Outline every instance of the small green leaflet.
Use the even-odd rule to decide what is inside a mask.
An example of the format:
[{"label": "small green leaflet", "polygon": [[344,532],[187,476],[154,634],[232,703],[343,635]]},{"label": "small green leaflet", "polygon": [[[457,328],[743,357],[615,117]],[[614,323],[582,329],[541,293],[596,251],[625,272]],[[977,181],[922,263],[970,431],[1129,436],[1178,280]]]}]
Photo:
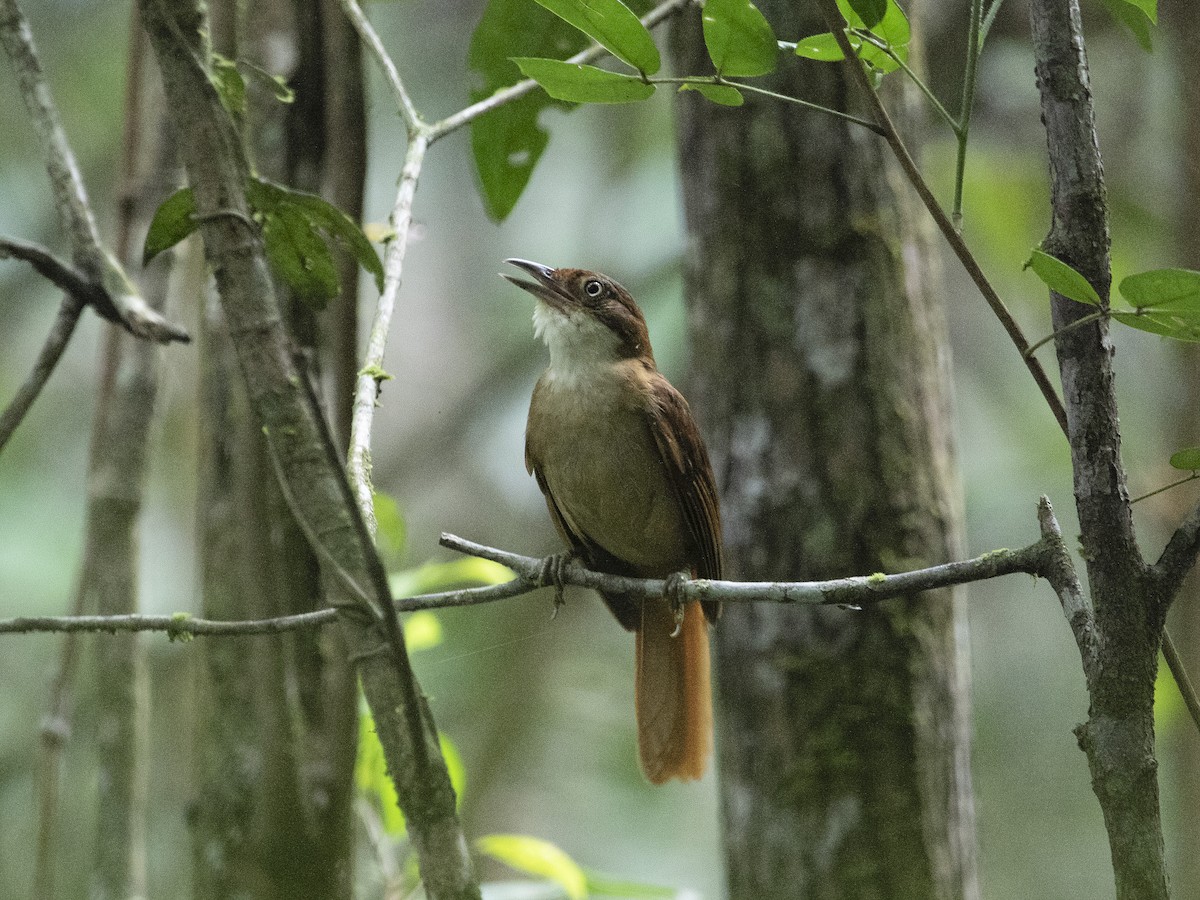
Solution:
[{"label": "small green leaflet", "polygon": [[194,195],[190,188],[184,188],[177,191],[165,200],[157,209],[150,225],[144,242],[142,264],[144,268],[160,253],[174,246],[191,234],[198,227],[194,217],[196,211]]},{"label": "small green leaflet", "polygon": [[702,15],[703,35],[709,55],[719,75],[730,77],[754,77],[769,73],[776,68],[779,47],[771,27],[760,11],[748,0],[706,0]]},{"label": "small green leaflet", "polygon": [[883,18],[888,5],[887,0],[848,0],[850,6],[863,22],[865,27],[874,28]]},{"label": "small green leaflet", "polygon": [[1034,249],[1029,260],[1025,263],[1024,268],[1031,269],[1048,288],[1063,296],[1078,302],[1099,307],[1101,303],[1099,296],[1086,278],[1070,266],[1038,249]]},{"label": "small green leaflet", "polygon": [[1185,448],[1172,454],[1169,460],[1170,465],[1176,469],[1195,472],[1200,470],[1200,447]]},{"label": "small green leaflet", "polygon": [[555,844],[531,836],[508,834],[492,834],[475,840],[475,846],[478,851],[494,858],[519,871],[549,879],[561,886],[570,900],[584,900],[588,895],[586,875],[577,863]]},{"label": "small green leaflet", "polygon": [[235,61],[214,52],[212,56],[209,79],[216,90],[222,105],[236,119],[246,112],[246,83]]},{"label": "small green leaflet", "polygon": [[662,65],[660,55],[651,35],[632,11],[618,0],[535,0],[539,4],[589,36],[615,56],[646,75],[656,74]]},{"label": "small green leaflet", "polygon": [[1169,268],[1148,271],[1126,277],[1119,283],[1118,291],[1132,306],[1183,309],[1200,312],[1200,272],[1190,270]]},{"label": "small green leaflet", "polygon": [[1135,312],[1113,312],[1112,317],[1123,324],[1142,330],[1183,341],[1200,342],[1200,272],[1182,269],[1159,269],[1128,276],[1119,283],[1118,290],[1122,298],[1135,308]]},{"label": "small green leaflet", "polygon": [[[899,68],[897,60],[906,61],[911,34],[911,28],[903,11],[894,0],[882,0],[882,14],[869,29],[857,9],[858,0],[838,0],[839,10],[846,20],[851,47],[862,61],[877,74],[887,74]],[[841,61],[844,57],[834,35],[828,32],[804,38],[797,43],[795,53],[799,56],[823,62]],[[868,40],[853,33],[854,30],[868,32],[889,49],[892,54]]]},{"label": "small green leaflet", "polygon": [[[808,37],[798,41],[795,50],[796,55],[818,61],[831,62],[844,60],[844,55],[833,34],[827,32]],[[860,38],[849,34],[849,41],[852,48],[857,52],[863,44]]]},{"label": "small green leaflet", "polygon": [[738,89],[730,85],[698,83],[686,83],[679,86],[679,91],[696,91],[712,102],[726,106],[735,107],[743,105],[744,97]]},{"label": "small green leaflet", "polygon": [[[305,302],[319,310],[339,291],[336,268],[330,249],[330,242],[335,242],[347,249],[374,278],[378,291],[383,289],[383,266],[377,254],[359,227],[345,214],[318,196],[290,189],[262,179],[252,178],[247,183],[246,199],[262,229],[266,255],[276,275]],[[158,254],[180,242],[196,229],[194,196],[190,188],[184,188],[169,197],[156,212],[144,242],[143,265],[148,264]]]},{"label": "small green leaflet", "polygon": [[1143,3],[1130,0],[1102,0],[1103,4],[1112,18],[1118,23],[1125,26],[1142,49],[1148,53],[1153,52],[1152,24],[1156,18],[1156,11],[1154,7],[1154,0],[1149,0],[1145,5],[1150,7],[1149,11],[1143,7]]},{"label": "small green leaflet", "polygon": [[653,95],[655,88],[635,77],[607,71],[591,66],[574,64],[558,60],[526,57],[512,59],[525,75],[535,80],[553,98],[569,102],[622,103],[644,100]]}]

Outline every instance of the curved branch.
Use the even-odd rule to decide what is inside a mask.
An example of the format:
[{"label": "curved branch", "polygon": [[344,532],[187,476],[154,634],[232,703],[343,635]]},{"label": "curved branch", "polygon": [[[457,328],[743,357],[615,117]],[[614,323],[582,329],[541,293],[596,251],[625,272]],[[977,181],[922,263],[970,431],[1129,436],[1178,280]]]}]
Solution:
[{"label": "curved branch", "polygon": [[0,0],[0,41],[15,71],[22,96],[40,143],[52,186],[60,222],[70,241],[75,267],[83,272],[87,281],[105,285],[109,305],[94,304],[100,313],[120,323],[135,336],[163,343],[187,340],[187,332],[169,322],[143,300],[117,261],[104,249],[77,162],[69,145],[40,62],[29,24],[16,0]]},{"label": "curved branch", "polygon": [[61,303],[57,317],[30,373],[13,399],[0,415],[0,452],[4,448],[16,429],[22,422],[54,370],[67,346],[84,307],[75,294],[68,294]]}]

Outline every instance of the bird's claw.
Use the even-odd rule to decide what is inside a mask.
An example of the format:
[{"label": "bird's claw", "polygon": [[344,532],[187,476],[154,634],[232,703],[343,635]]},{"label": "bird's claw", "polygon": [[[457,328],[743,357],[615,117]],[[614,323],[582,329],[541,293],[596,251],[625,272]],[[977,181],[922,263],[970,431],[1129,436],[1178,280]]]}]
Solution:
[{"label": "bird's claw", "polygon": [[565,569],[575,556],[569,553],[560,553],[547,557],[543,562],[539,577],[540,586],[554,586],[553,610],[551,616],[552,622],[556,617],[560,608],[565,605],[564,591],[565,585]]},{"label": "bird's claw", "polygon": [[690,578],[690,573],[684,572],[672,572],[665,579],[665,598],[670,605],[675,623],[674,630],[670,633],[672,638],[677,637],[681,632],[685,616],[686,607],[682,592],[685,584]]}]

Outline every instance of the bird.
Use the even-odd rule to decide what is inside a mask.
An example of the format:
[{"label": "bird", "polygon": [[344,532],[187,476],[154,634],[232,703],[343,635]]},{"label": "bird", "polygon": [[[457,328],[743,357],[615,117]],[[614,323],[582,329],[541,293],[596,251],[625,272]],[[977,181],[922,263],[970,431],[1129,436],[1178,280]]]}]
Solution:
[{"label": "bird", "polygon": [[[701,433],[686,400],[657,369],[644,316],[628,290],[606,275],[578,268],[554,268],[519,258],[504,260],[532,277],[502,276],[535,297],[534,332],[548,347],[550,362],[533,389],[526,427],[525,464],[543,494],[552,521],[569,552],[595,570],[620,575],[664,579],[676,590],[685,578],[721,579],[723,568],[720,511],[714,473]],[[712,697],[708,631],[720,614],[720,602],[656,598],[644,600],[614,591],[601,591],[602,598],[622,627],[635,633],[635,701],[640,765],[651,784],[702,777],[712,748]]]}]

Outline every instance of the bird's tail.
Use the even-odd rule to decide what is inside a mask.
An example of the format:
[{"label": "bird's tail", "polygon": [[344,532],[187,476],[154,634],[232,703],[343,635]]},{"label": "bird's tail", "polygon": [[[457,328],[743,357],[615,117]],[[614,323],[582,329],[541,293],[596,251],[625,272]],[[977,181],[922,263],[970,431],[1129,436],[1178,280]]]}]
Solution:
[{"label": "bird's tail", "polygon": [[668,603],[660,599],[642,602],[642,619],[636,635],[636,707],[640,761],[645,775],[652,783],[660,784],[672,778],[691,780],[700,778],[704,772],[712,741],[712,714],[708,625],[698,601],[688,601],[679,634],[672,637],[676,624]]}]

